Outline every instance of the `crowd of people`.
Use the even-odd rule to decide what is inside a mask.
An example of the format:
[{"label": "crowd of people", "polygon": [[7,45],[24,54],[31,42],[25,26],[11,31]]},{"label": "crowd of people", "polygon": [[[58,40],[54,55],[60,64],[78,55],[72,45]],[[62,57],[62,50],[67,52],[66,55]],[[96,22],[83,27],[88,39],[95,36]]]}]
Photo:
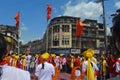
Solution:
[{"label": "crowd of people", "polygon": [[[82,53],[81,54],[83,55],[67,54],[69,55],[61,54],[50,54],[46,52],[47,53],[39,54],[16,54],[14,53],[10,55],[5,56],[4,59],[9,66],[11,66],[25,70],[30,72],[31,74],[31,78],[36,79],[34,78],[38,78],[38,80],[42,79],[42,80],[46,79],[45,80],[53,79],[51,80],[57,80],[58,76],[59,76],[60,72],[70,74],[70,76],[71,80],[105,80],[112,77],[120,76],[120,66],[119,68],[120,62],[120,56],[118,59],[116,58],[111,54],[110,53],[107,57],[105,54],[99,55],[94,54],[94,50],[90,48]],[[46,70],[44,71],[41,69],[47,69],[47,72]],[[89,79],[86,78],[88,77]],[[94,78],[96,79],[91,79]],[[92,75],[93,74],[95,75]]]}]

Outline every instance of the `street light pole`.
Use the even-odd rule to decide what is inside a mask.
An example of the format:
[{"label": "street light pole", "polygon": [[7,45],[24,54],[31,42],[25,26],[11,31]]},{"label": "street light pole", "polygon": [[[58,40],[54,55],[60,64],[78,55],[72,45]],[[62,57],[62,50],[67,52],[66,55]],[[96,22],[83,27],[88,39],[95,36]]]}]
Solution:
[{"label": "street light pole", "polygon": [[107,50],[107,32],[106,27],[107,29],[106,24],[106,20],[105,13],[104,0],[102,0],[102,4],[103,12],[103,25],[105,33],[104,37],[105,41],[105,50]]},{"label": "street light pole", "polygon": [[104,33],[104,38],[105,42],[104,40],[105,46],[105,50],[107,50],[107,30],[106,23],[105,10],[104,1],[106,0],[96,0],[96,3],[102,2],[103,14],[102,16],[103,20],[103,24],[105,35]]}]

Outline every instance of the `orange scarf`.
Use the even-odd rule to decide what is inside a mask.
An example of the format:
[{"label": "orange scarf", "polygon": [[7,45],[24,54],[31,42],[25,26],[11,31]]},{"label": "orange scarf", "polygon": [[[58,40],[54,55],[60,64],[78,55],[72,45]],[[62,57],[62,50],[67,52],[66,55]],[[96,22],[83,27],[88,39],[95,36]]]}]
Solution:
[{"label": "orange scarf", "polygon": [[52,78],[52,80],[56,80],[58,77],[60,73],[60,72],[57,66],[53,67],[55,68],[55,74]]}]

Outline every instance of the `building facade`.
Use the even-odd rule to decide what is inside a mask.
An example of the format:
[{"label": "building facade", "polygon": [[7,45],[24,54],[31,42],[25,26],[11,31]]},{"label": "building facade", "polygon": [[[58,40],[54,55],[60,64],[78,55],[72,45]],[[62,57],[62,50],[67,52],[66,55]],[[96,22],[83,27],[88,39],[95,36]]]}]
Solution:
[{"label": "building facade", "polygon": [[21,52],[21,53],[25,53],[29,54],[29,53],[33,54],[38,53],[42,53],[43,49],[44,51],[43,46],[43,39],[36,39],[38,40],[31,41],[26,44],[23,45],[23,43],[20,48]]},{"label": "building facade", "polygon": [[96,52],[97,53],[99,52],[100,48],[100,47],[104,47],[104,37],[105,31],[103,25],[103,24],[98,23],[97,20],[95,20],[85,19],[83,22],[83,32],[85,32],[81,36],[77,38],[75,37],[76,33],[76,22],[78,18],[78,17],[62,16],[61,17],[57,17],[52,19],[50,22],[50,23],[47,28],[46,32],[43,38],[44,42],[44,49],[49,52],[54,53],[62,53],[66,54],[73,53],[81,53],[81,51],[82,51],[89,48],[93,48]]},{"label": "building facade", "polygon": [[[44,34],[42,39],[38,40],[31,41],[24,45],[24,49],[30,48],[30,52],[33,53],[41,53],[46,51],[50,53],[55,53],[60,54],[58,53],[71,54],[69,53],[75,54],[79,54],[83,52],[85,50],[89,48],[90,48],[94,49],[96,54],[103,53],[100,51],[104,51],[105,47],[104,42],[105,44],[105,30],[103,26],[103,24],[97,22],[97,20],[86,19],[82,22],[83,24],[83,34],[79,37],[76,38],[76,22],[78,18],[79,17],[64,16],[60,16],[62,17],[56,17],[51,20],[47,27],[45,34]],[[22,49],[23,45],[21,48]]]},{"label": "building facade", "polygon": [[5,39],[6,39],[11,52],[17,52],[18,48],[18,28],[17,28],[14,26],[4,25],[0,25],[0,33],[4,35]]}]

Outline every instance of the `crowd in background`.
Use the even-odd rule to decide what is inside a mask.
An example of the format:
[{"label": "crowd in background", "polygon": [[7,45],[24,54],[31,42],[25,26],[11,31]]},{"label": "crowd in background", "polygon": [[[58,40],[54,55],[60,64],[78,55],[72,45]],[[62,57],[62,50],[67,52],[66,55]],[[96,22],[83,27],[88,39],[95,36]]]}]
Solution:
[{"label": "crowd in background", "polygon": [[[71,80],[85,80],[84,78],[87,73],[83,68],[86,67],[83,65],[88,65],[84,62],[87,61],[89,57],[87,55],[87,57],[85,56],[86,52],[85,50],[82,54],[81,52],[82,55],[74,54],[67,54],[69,55],[61,54],[49,54],[49,58],[46,60],[50,63],[55,67],[55,75],[53,79],[54,80],[56,80],[60,73],[60,72],[65,73],[67,73],[71,75]],[[119,76],[120,76],[120,70],[118,66],[117,67],[118,63],[120,66],[120,58],[116,58],[111,54],[110,54],[106,56],[105,55],[105,54],[98,55],[94,54],[94,52],[90,53],[91,54],[93,55],[90,57],[90,61],[93,68],[95,68],[94,65],[98,66],[97,67],[95,71],[94,70],[95,77],[96,75],[96,80],[105,80],[112,77]],[[39,63],[40,64],[41,64],[43,60],[42,59],[41,54],[28,54],[30,55],[24,54],[18,54],[12,53],[11,55],[7,55],[4,59],[7,63],[9,66],[13,66],[21,69],[29,71],[32,74],[36,73],[35,72],[35,70]],[[34,76],[31,76],[31,78],[34,78]],[[84,74],[83,72],[84,70]]]}]

